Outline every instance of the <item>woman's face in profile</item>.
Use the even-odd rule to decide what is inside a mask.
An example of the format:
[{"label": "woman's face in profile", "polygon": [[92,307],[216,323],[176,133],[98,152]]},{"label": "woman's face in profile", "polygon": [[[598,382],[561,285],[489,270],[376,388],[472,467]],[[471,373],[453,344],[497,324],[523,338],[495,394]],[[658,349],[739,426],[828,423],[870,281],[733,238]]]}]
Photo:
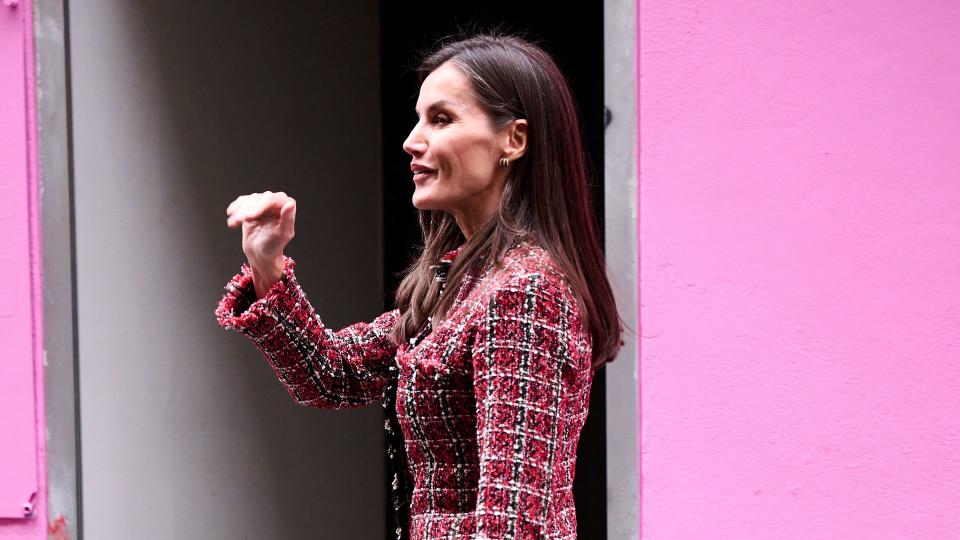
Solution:
[{"label": "woman's face in profile", "polygon": [[416,110],[419,120],[403,144],[404,150],[412,156],[412,163],[432,170],[424,174],[414,174],[415,192],[413,196],[413,205],[420,210],[470,211],[470,207],[481,207],[491,198],[499,199],[506,174],[497,174],[501,148],[496,142],[498,135],[485,111],[478,104],[466,78],[454,64],[446,62],[432,72],[421,85]]}]

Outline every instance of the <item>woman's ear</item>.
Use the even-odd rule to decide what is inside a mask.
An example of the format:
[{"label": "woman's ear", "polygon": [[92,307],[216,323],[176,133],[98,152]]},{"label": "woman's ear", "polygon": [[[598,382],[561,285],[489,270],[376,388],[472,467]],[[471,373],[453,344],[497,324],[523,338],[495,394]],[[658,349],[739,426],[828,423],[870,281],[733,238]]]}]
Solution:
[{"label": "woman's ear", "polygon": [[502,154],[512,162],[519,158],[526,152],[527,146],[527,133],[528,125],[526,119],[515,119],[505,129],[505,146]]}]

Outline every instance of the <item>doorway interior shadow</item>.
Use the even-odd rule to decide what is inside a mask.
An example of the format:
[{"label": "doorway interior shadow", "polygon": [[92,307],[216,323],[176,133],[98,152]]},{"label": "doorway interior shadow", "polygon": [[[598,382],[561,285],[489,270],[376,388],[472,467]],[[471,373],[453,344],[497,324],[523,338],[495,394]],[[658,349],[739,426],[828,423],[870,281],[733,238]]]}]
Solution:
[{"label": "doorway interior shadow", "polygon": [[[600,232],[604,230],[603,141],[604,118],[603,55],[603,2],[581,3],[570,9],[558,9],[555,2],[509,2],[489,0],[481,3],[418,2],[414,3],[380,2],[381,78],[383,122],[383,169],[384,306],[393,306],[393,295],[399,284],[398,276],[411,261],[416,247],[421,242],[416,211],[411,201],[414,188],[409,171],[410,157],[402,148],[402,143],[418,119],[414,111],[419,87],[415,71],[418,54],[431,48],[439,39],[467,30],[486,30],[494,28],[509,33],[519,33],[536,41],[552,55],[568,78],[576,99],[582,127],[584,142],[594,177],[591,194]],[[591,390],[589,414],[579,441],[574,487],[579,538],[607,539],[606,494],[605,377],[596,376]],[[387,522],[384,538],[392,538],[394,525],[391,492],[392,473],[387,462],[384,482]]]}]

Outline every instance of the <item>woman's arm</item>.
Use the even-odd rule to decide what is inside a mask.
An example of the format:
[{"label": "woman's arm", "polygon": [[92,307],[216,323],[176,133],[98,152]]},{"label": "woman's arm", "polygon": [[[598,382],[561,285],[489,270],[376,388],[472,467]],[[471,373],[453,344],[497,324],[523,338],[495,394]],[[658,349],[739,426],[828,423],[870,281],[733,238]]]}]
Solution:
[{"label": "woman's arm", "polygon": [[325,327],[296,280],[293,258],[284,255],[283,276],[267,290],[264,296],[258,299],[254,287],[252,271],[248,263],[243,263],[240,273],[230,280],[216,310],[217,321],[223,328],[235,330],[249,338],[265,357],[293,399],[299,404],[322,408],[341,408],[362,406],[383,398],[385,386],[395,369],[396,347],[388,337],[398,316],[398,310],[386,312],[369,323],[359,322],[337,331]]},{"label": "woman's arm", "polygon": [[573,457],[568,449],[576,447],[561,438],[579,436],[578,426],[567,427],[569,411],[564,408],[565,399],[580,393],[589,382],[589,339],[580,326],[574,297],[559,278],[533,274],[515,278],[491,294],[473,357],[479,463],[479,481],[476,514],[478,539],[523,539],[544,538],[550,535],[548,520],[555,488],[567,479],[562,473]]}]

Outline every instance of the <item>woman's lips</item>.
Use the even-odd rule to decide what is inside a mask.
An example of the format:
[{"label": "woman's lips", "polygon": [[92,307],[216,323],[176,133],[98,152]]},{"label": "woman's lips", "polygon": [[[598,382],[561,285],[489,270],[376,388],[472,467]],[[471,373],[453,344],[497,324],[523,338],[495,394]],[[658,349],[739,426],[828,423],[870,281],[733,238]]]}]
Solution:
[{"label": "woman's lips", "polygon": [[425,180],[426,178],[435,174],[435,171],[421,171],[413,174],[413,182],[419,182]]}]

